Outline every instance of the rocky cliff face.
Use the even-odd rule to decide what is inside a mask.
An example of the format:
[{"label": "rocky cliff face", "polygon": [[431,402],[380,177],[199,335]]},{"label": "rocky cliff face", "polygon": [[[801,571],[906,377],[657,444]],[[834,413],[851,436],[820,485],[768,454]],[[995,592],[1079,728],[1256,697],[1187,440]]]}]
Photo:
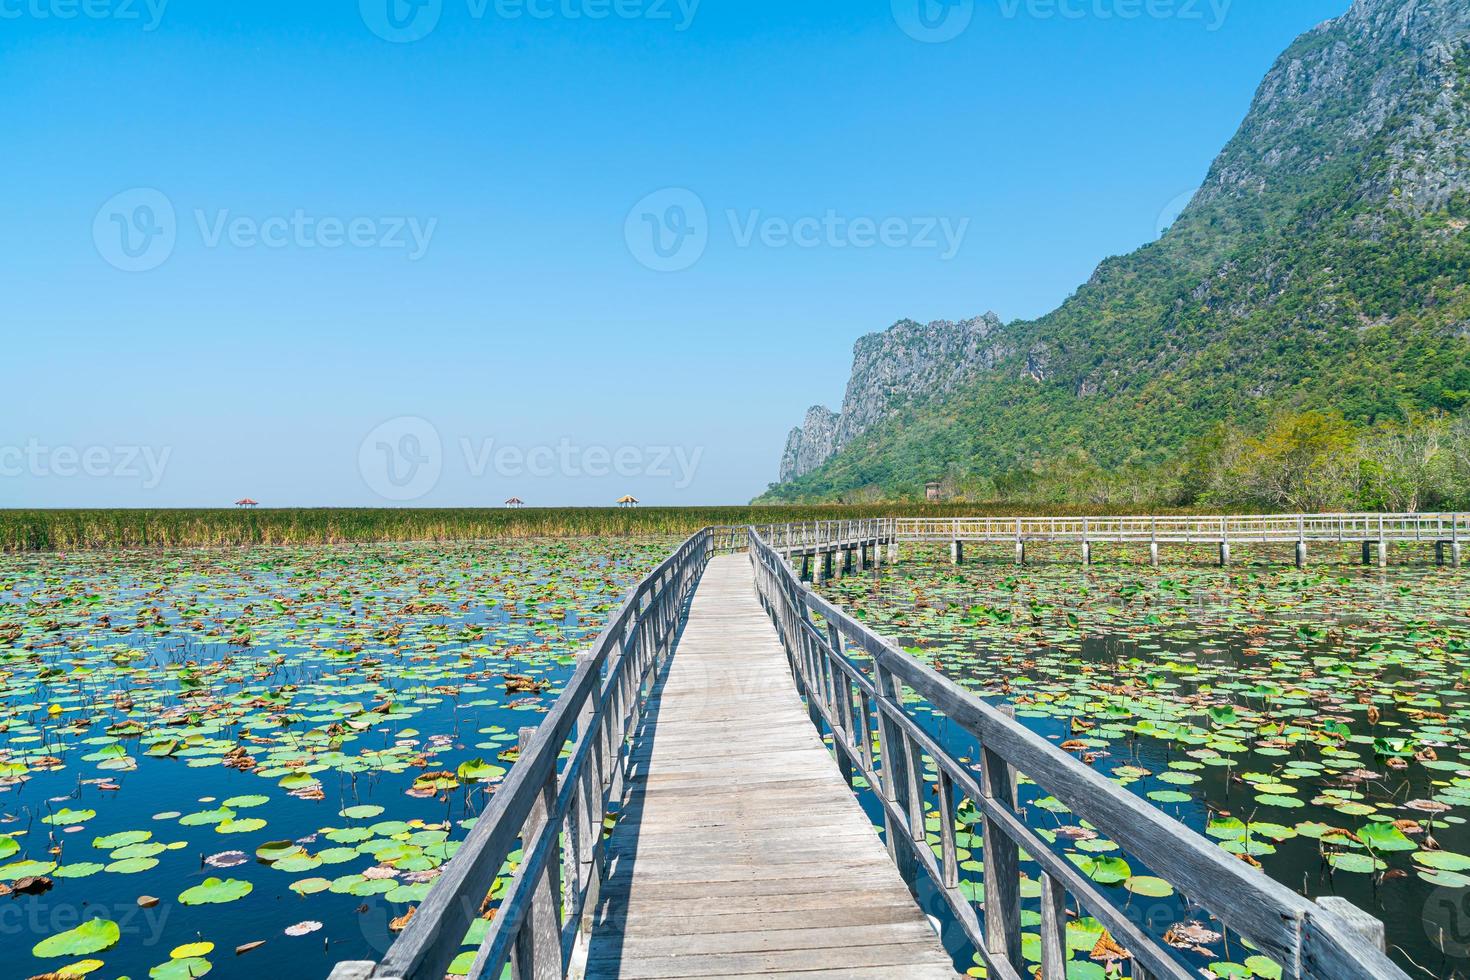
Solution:
[{"label": "rocky cliff face", "polygon": [[1080,453],[1103,468],[1164,465],[1219,423],[1263,427],[1276,413],[1309,409],[1337,413],[1364,427],[1470,407],[1470,6],[1470,0],[1355,0],[1344,14],[1297,38],[1268,72],[1239,131],[1219,155],[1193,201],[1159,240],[1101,263],[1094,275],[1055,311],[1029,323],[903,324],[858,344],[853,377],[831,439],[835,451],[814,471],[801,471],[827,451],[823,437],[806,446],[763,501],[826,500],[857,492],[894,496],[916,496],[938,460],[959,477],[992,478],[1025,471],[1036,458]]},{"label": "rocky cliff face", "polygon": [[782,459],[779,479],[784,483],[815,470],[849,443],[891,415],[898,406],[950,392],[980,372],[992,369],[1011,351],[1003,339],[1003,324],[993,312],[963,322],[937,321],[924,325],[911,320],[902,320],[886,331],[862,337],[854,347],[854,365],[839,414],[819,405],[809,409],[803,427],[791,430]]},{"label": "rocky cliff face", "polygon": [[[1261,84],[1244,125],[1220,155],[1192,207],[1198,211],[1223,198],[1244,202],[1305,180],[1319,184],[1324,175],[1344,170],[1354,177],[1359,200],[1419,210],[1445,208],[1455,193],[1470,190],[1470,174],[1462,140],[1466,121],[1465,76],[1465,35],[1470,32],[1470,4],[1463,0],[1357,0],[1345,14],[1304,35],[1276,63]],[[1375,166],[1365,169],[1357,158],[1367,149]]]},{"label": "rocky cliff face", "polygon": [[838,414],[823,406],[813,406],[808,412],[803,426],[793,429],[789,434],[780,469],[781,480],[785,482],[816,469],[836,452],[836,433],[839,420]]}]

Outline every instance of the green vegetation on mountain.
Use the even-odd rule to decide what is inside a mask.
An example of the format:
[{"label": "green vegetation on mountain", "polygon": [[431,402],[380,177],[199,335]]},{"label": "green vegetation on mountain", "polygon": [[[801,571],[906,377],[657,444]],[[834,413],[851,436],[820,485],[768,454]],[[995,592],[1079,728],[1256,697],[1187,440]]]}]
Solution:
[{"label": "green vegetation on mountain", "polygon": [[[1059,309],[1037,321],[1009,323],[994,335],[998,361],[946,394],[895,398],[887,415],[812,472],[771,488],[762,501],[898,499],[921,493],[927,480],[943,479],[953,494],[977,499],[1148,500],[1185,504],[1271,502],[1248,472],[1203,478],[1198,461],[1211,447],[1263,445],[1277,433],[1317,420],[1337,431],[1333,460],[1341,481],[1297,501],[1323,506],[1368,506],[1384,496],[1362,474],[1374,447],[1401,437],[1442,446],[1470,403],[1470,3],[1465,0],[1358,0],[1347,13],[1298,39],[1269,73],[1240,132],[1220,155],[1195,200],[1161,239],[1127,256],[1111,258]],[[1447,449],[1420,504],[1470,505]]]}]

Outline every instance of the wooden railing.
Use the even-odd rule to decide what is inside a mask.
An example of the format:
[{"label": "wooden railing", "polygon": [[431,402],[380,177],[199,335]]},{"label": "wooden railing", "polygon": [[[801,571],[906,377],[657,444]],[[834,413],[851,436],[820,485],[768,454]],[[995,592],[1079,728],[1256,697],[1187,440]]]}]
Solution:
[{"label": "wooden railing", "polygon": [[758,526],[756,530],[767,543],[781,551],[804,549],[829,549],[851,547],[863,541],[889,541],[892,537],[894,523],[893,519],[879,518],[804,522]]},{"label": "wooden railing", "polygon": [[[1345,980],[1407,980],[1404,974],[1349,922],[1350,905],[1331,911],[1290,891],[1017,723],[1009,711],[989,705],[920,662],[804,586],[786,559],[752,528],[750,550],[761,599],[781,635],[798,685],[815,723],[831,732],[838,763],[848,779],[860,773],[881,803],[889,852],[912,890],[923,870],[994,977],[1012,980],[1032,976],[1021,949],[1021,851],[1041,868],[1040,949],[1042,980],[1063,980],[1068,959],[1066,908],[1069,896],[1105,927],[1130,956],[1132,977],[1196,978],[1161,938],[1148,933],[1077,867],[1030,828],[1018,808],[1018,777],[1023,774],[1110,840],[1281,965],[1285,976]],[[957,836],[965,800],[976,814],[983,842],[983,912],[961,887]],[[954,757],[925,727],[905,696],[910,692],[974,738],[980,746],[978,767]],[[938,846],[932,847],[926,828],[926,768],[934,771],[933,815],[938,821]]]},{"label": "wooden railing", "polygon": [[442,980],[451,962],[466,948],[463,943],[512,851],[522,850],[520,861],[469,969],[468,980],[500,977],[507,962],[525,980],[563,976],[569,965],[583,952],[603,873],[603,822],[610,802],[622,799],[630,741],[658,666],[672,650],[686,605],[713,551],[746,543],[707,528],[690,538],[633,590],[592,647],[579,656],[573,676],[538,729],[522,729],[520,757],[416,913],[380,963],[359,961],[337,964],[333,980],[376,978]]},{"label": "wooden railing", "polygon": [[1028,543],[1072,543],[1079,546],[1081,560],[1091,563],[1094,545],[1110,543],[1148,546],[1152,563],[1159,563],[1161,545],[1217,545],[1221,564],[1229,564],[1232,546],[1295,544],[1297,565],[1306,566],[1309,548],[1318,544],[1361,544],[1364,564],[1370,562],[1375,548],[1379,565],[1386,565],[1390,545],[1412,542],[1433,543],[1439,564],[1462,565],[1464,544],[1470,540],[1470,513],[1438,513],[1434,514],[1367,514],[1125,517],[902,518],[822,521],[760,526],[755,529],[770,546],[788,556],[820,554],[849,550],[861,543],[882,543],[894,548],[897,542],[950,543],[955,561],[961,561],[965,543],[1013,543],[1018,562],[1025,562]]},{"label": "wooden railing", "polygon": [[894,536],[904,541],[1052,541],[1214,543],[1371,542],[1384,541],[1461,542],[1470,540],[1470,514],[1352,514],[1228,516],[972,518],[900,518],[892,520]]}]

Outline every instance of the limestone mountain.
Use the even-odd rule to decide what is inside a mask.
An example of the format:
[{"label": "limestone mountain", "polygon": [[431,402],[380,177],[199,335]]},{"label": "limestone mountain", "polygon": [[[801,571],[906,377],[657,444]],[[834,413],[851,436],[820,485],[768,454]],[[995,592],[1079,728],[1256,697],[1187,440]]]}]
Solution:
[{"label": "limestone mountain", "polygon": [[1240,130],[1215,161],[1199,193],[1162,238],[1126,256],[1110,258],[1056,311],[1035,321],[902,324],[860,342],[842,413],[792,432],[779,483],[763,499],[824,499],[864,492],[889,496],[913,494],[930,478],[1004,474],[1040,456],[1083,452],[1103,466],[1163,464],[1222,420],[1256,426],[1282,410],[1327,409],[1363,425],[1470,405],[1470,0],[1356,0],[1347,12],[1298,38],[1268,73]]}]

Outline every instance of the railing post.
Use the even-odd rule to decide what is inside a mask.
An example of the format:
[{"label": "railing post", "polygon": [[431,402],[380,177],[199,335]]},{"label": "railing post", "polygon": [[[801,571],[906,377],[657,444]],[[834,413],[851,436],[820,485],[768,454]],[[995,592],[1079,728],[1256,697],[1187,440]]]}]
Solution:
[{"label": "railing post", "polygon": [[[579,713],[576,725],[578,741],[587,743],[587,756],[578,778],[578,788],[569,811],[567,879],[587,896],[578,926],[578,942],[584,944],[590,936],[593,915],[600,890],[601,870],[599,859],[603,816],[601,746],[596,708],[600,686],[593,677],[592,689]],[[592,660],[591,652],[584,650],[577,655],[577,669],[580,670]]]},{"label": "railing post", "polygon": [[[832,715],[839,729],[833,731],[834,743],[840,740],[849,748],[853,747],[852,701],[851,688],[847,675],[833,662],[831,668],[831,695]],[[831,650],[830,655],[835,662],[842,659],[842,637],[835,624],[829,621],[827,625],[828,640]],[[853,774],[852,761],[847,752],[837,747],[836,755],[839,771],[849,786],[853,786]]]},{"label": "railing post", "polygon": [[[906,761],[901,747],[903,739],[898,727],[883,709],[883,700],[901,704],[901,692],[895,678],[881,666],[878,656],[873,657],[874,684],[877,698],[874,708],[877,714],[881,762],[881,792],[904,814],[910,813],[909,785]],[[906,829],[896,825],[885,806],[884,815],[884,836],[890,854],[903,880],[913,894],[917,895],[917,865]]]},{"label": "railing post", "polygon": [[[1020,928],[1020,892],[1019,849],[1017,843],[1008,836],[1000,824],[987,816],[983,824],[984,905],[985,933],[988,953],[1010,963],[1020,976],[1028,975],[1021,949]],[[982,746],[982,789],[986,798],[1014,813],[1017,802],[1016,780],[1009,764],[999,753]],[[1014,718],[1014,707],[1002,706],[1001,713]]]},{"label": "railing post", "polygon": [[[530,904],[516,937],[513,958],[513,973],[517,980],[559,980],[563,975],[560,938],[561,917],[560,828],[551,824],[557,793],[557,777],[554,767],[531,809],[522,836],[526,844],[525,855],[529,857],[532,842],[543,832],[553,835],[545,872],[533,883]],[[519,731],[522,751],[533,743],[537,728],[527,727]]]},{"label": "railing post", "polygon": [[[1066,941],[1066,892],[1063,884],[1048,873],[1042,873],[1042,884],[1040,937],[1041,980],[1065,980],[1067,963],[1070,957]],[[1136,966],[1132,974],[1137,977]]]}]

